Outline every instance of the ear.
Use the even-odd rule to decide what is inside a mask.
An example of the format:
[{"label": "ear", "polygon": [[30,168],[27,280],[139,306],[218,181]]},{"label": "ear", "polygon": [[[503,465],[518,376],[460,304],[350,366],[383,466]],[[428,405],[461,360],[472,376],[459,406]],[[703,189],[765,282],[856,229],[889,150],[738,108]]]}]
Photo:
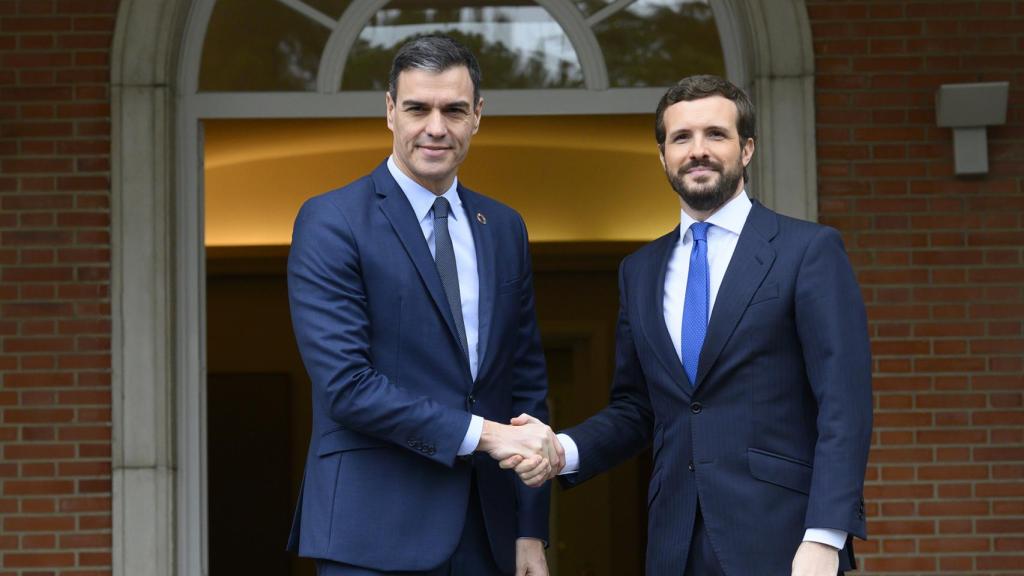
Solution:
[{"label": "ear", "polygon": [[386,106],[386,115],[387,125],[390,130],[394,132],[394,125],[395,103],[392,98],[390,92],[385,92]]},{"label": "ear", "polygon": [[658,144],[659,155],[659,159],[663,168],[663,170],[667,169],[664,153],[664,144]]},{"label": "ear", "polygon": [[474,124],[472,134],[475,135],[479,129],[482,116],[482,111],[484,103],[484,99],[480,98],[478,101],[473,113],[474,118],[473,119]]},{"label": "ear", "polygon": [[752,138],[748,138],[744,144],[741,151],[742,159],[744,167],[745,166],[749,165],[755,150],[755,140]]}]

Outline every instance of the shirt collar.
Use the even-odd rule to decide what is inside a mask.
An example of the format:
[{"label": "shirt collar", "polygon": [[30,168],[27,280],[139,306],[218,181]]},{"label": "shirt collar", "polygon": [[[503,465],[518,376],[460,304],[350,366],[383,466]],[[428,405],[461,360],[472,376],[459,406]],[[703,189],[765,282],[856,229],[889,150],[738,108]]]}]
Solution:
[{"label": "shirt collar", "polygon": [[[387,163],[387,168],[412,206],[418,222],[422,221],[430,212],[437,197],[434,193],[424,187],[405,174],[395,163],[393,156],[389,156]],[[448,216],[457,220],[461,210],[455,210],[463,204],[457,191],[458,181],[456,176],[449,188],[443,195],[449,202],[452,207]]]},{"label": "shirt collar", "polygon": [[[724,205],[705,221],[738,236],[741,232],[752,207],[752,203],[745,189]],[[686,232],[696,220],[680,209],[681,230],[680,241],[686,236]]]}]

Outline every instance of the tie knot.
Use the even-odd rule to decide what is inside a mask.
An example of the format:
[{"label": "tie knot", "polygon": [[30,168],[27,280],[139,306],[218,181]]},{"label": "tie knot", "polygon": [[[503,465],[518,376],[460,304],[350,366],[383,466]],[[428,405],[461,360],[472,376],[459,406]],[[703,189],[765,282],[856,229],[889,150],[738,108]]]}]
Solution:
[{"label": "tie knot", "polygon": [[440,196],[435,199],[433,206],[434,219],[447,218],[450,211],[450,204],[446,198]]},{"label": "tie knot", "polygon": [[706,241],[707,236],[707,232],[711,224],[704,222],[696,222],[691,225],[691,229],[694,241]]}]

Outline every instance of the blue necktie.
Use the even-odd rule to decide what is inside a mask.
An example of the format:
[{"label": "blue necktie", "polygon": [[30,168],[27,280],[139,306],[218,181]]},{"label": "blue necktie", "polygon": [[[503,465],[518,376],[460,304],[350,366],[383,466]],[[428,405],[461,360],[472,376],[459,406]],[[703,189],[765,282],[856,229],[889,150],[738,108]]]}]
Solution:
[{"label": "blue necktie", "polygon": [[454,249],[448,226],[448,218],[450,211],[450,203],[443,197],[437,197],[433,205],[435,252],[435,261],[442,284],[451,310],[462,351],[468,356],[468,346],[462,311],[461,297]]},{"label": "blue necktie", "polygon": [[689,379],[691,386],[695,385],[700,355],[706,334],[709,310],[709,277],[707,255],[707,232],[710,224],[703,222],[697,222],[691,225],[693,244],[690,258],[683,313],[681,341],[681,353],[684,369]]}]

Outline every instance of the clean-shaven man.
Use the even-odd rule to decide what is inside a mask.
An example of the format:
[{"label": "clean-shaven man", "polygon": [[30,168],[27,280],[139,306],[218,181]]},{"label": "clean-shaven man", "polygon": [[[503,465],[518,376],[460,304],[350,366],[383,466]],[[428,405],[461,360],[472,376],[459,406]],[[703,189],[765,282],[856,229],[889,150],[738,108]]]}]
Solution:
[{"label": "clean-shaven man", "polygon": [[548,534],[549,490],[528,487],[493,459],[513,458],[537,471],[531,484],[540,484],[536,476],[563,467],[561,449],[549,427],[536,421],[525,427],[501,424],[523,413],[547,419],[545,365],[535,318],[531,269],[526,228],[516,211],[463,187],[456,175],[481,120],[480,69],[472,53],[449,37],[429,36],[408,41],[394,57],[386,100],[387,124],[394,137],[393,153],[368,176],[305,203],[297,217],[288,264],[288,287],[295,335],[313,386],[313,428],[302,488],[288,547],[316,560],[319,576],[362,576],[388,574],[443,576],[547,575],[543,546]]}]

